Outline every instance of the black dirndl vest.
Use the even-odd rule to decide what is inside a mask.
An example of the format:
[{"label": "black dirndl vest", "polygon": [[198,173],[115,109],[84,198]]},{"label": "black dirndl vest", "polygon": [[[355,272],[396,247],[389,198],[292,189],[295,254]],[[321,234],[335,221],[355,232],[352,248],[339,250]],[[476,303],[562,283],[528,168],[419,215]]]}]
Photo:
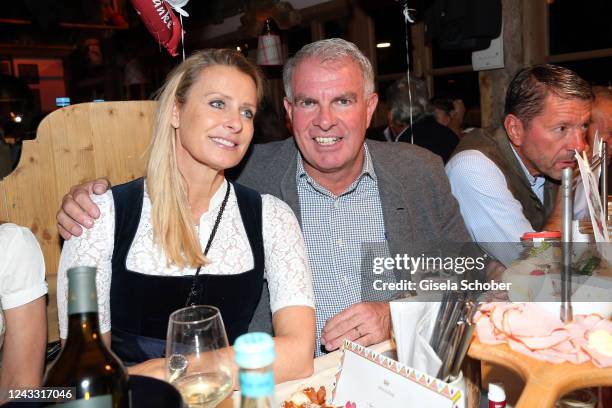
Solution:
[{"label": "black dirndl vest", "polygon": [[[164,355],[169,316],[172,312],[185,306],[194,279],[193,275],[174,277],[148,275],[128,270],[126,266],[126,259],[137,230],[141,216],[144,193],[144,179],[140,178],[112,188],[115,207],[115,232],[110,293],[112,349],[128,366]],[[194,299],[195,304],[213,305],[220,309],[230,344],[240,335],[246,332],[260,298],[264,281],[264,253],[262,229],[262,202],[260,193],[246,187],[233,183],[241,216],[254,259],[254,269],[236,275],[214,275],[201,273],[197,278],[199,298]]]}]

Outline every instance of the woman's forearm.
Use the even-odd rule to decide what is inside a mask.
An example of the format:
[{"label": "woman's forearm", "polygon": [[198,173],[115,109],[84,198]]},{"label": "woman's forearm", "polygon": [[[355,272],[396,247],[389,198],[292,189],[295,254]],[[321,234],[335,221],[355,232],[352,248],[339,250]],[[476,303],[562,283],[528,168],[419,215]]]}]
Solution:
[{"label": "woman's forearm", "polygon": [[315,342],[315,316],[313,308],[304,306],[290,306],[282,309],[276,312],[273,317],[273,322],[275,333],[275,337],[276,359],[274,364],[275,382],[279,383],[290,380],[307,377],[312,375],[314,367],[313,363]]},{"label": "woman's forearm", "polygon": [[23,387],[36,387],[41,385],[43,371],[47,337],[47,323],[44,296],[24,305],[4,311],[6,322],[6,332],[4,342],[2,365],[0,372],[0,389]]}]

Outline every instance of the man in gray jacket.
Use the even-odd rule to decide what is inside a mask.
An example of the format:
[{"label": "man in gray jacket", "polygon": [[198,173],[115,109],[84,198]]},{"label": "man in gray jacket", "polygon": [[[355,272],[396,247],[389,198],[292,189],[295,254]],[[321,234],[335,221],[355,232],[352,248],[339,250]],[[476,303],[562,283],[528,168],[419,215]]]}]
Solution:
[{"label": "man in gray jacket", "polygon": [[[338,348],[345,337],[369,346],[389,338],[391,325],[388,302],[366,296],[362,282],[364,272],[372,272],[371,257],[393,257],[397,254],[421,254],[429,242],[447,241],[465,242],[470,240],[456,201],[451,194],[440,158],[425,150],[408,144],[393,144],[363,140],[379,98],[374,91],[374,75],[370,62],[353,44],[341,39],[327,39],[306,46],[285,64],[283,75],[286,96],[284,104],[291,121],[294,138],[279,142],[254,146],[237,181],[263,193],[275,195],[289,204],[301,222],[312,272],[317,310],[317,341],[329,351]],[[91,225],[96,210],[89,199],[89,191],[81,188],[66,196],[58,217],[61,233],[66,238],[80,233],[81,229],[73,220],[82,225]],[[89,184],[83,187],[99,192],[107,189],[107,182],[96,181],[101,185]],[[259,309],[254,321],[260,325],[263,316]]]}]

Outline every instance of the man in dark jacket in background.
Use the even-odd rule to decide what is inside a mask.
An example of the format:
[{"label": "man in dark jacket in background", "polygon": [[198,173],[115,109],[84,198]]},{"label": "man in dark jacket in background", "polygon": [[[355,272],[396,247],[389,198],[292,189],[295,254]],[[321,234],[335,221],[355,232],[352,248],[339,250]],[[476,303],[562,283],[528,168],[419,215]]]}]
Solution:
[{"label": "man in dark jacket in background", "polygon": [[438,123],[433,115],[425,83],[419,79],[411,78],[411,86],[409,91],[407,78],[401,78],[392,84],[387,91],[387,102],[389,106],[388,121],[388,127],[385,131],[385,136],[395,141],[412,143],[429,150],[442,158],[443,162],[446,163],[459,142],[457,135],[449,128]]}]

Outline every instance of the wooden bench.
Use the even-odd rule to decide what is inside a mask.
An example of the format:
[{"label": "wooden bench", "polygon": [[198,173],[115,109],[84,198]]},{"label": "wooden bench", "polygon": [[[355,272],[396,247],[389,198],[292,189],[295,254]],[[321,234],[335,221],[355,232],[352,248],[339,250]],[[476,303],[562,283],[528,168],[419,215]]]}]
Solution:
[{"label": "wooden bench", "polygon": [[113,185],[122,183],[143,175],[145,160],[144,153],[149,143],[156,101],[130,101],[120,102],[86,103],[69,106],[52,112],[40,123],[35,140],[24,142],[20,163],[12,173],[0,181],[0,222],[10,222],[30,228],[37,238],[42,248],[45,259],[47,279],[49,285],[48,320],[48,338],[51,342],[59,337],[57,319],[56,294],[56,277],[61,249],[61,240],[56,225],[56,213],[60,206],[62,198],[72,185],[101,177],[107,177]]}]

